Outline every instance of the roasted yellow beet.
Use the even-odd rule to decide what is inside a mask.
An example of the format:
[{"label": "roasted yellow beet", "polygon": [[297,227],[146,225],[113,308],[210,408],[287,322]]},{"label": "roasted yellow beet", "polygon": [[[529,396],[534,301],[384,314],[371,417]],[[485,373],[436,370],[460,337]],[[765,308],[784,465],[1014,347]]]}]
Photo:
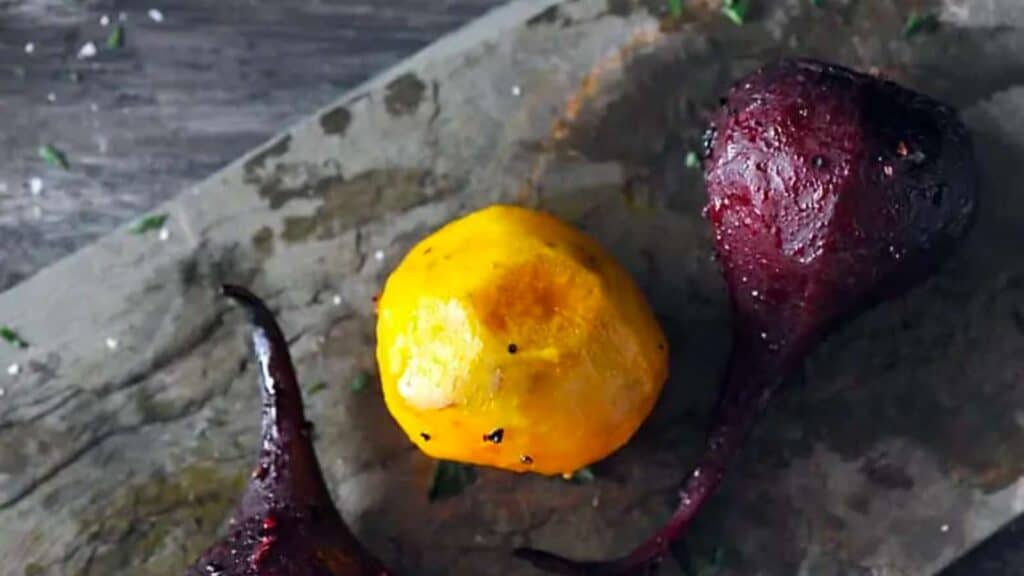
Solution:
[{"label": "roasted yellow beet", "polygon": [[567,474],[603,458],[627,442],[650,412],[667,376],[667,344],[657,321],[628,273],[595,240],[548,214],[511,206],[492,206],[449,223],[414,247],[390,276],[378,304],[377,355],[386,403],[392,415],[417,447],[437,458],[545,474]]}]

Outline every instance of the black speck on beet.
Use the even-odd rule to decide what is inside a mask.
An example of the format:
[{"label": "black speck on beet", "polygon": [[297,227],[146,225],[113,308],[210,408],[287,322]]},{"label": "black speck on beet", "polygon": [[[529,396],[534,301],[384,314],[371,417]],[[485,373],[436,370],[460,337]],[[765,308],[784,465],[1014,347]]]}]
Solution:
[{"label": "black speck on beet", "polygon": [[504,428],[498,428],[483,436],[483,440],[488,443],[499,444],[503,441],[504,435]]}]

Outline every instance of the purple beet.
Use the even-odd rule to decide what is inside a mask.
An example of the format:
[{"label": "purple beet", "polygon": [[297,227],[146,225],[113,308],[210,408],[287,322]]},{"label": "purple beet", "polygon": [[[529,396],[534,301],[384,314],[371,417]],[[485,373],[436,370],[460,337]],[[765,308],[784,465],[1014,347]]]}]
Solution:
[{"label": "purple beet", "polygon": [[286,341],[272,314],[261,300],[243,288],[224,285],[222,292],[245,308],[253,326],[253,343],[260,370],[262,405],[262,443],[258,462],[242,500],[231,521],[228,534],[203,554],[188,572],[186,576],[384,576],[392,574],[357,541],[336,510],[323,478],[310,437],[310,424],[305,420],[301,396]]},{"label": "purple beet", "polygon": [[662,529],[624,558],[603,562],[577,562],[531,548],[516,552],[540,568],[561,574],[652,574],[674,540],[684,533],[700,508],[713,493],[753,425],[779,387],[830,329],[872,304],[900,294],[929,275],[967,233],[973,221],[977,177],[970,137],[952,108],[893,83],[833,65],[807,60],[785,60],[752,73],[733,87],[707,133],[705,173],[709,202],[705,213],[714,230],[717,255],[730,293],[733,323],[733,351],[704,454],[681,488],[678,508]]}]

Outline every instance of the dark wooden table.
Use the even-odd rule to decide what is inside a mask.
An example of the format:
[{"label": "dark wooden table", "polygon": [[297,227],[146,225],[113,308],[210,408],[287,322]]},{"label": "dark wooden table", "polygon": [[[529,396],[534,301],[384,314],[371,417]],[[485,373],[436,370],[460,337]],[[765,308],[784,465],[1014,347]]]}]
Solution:
[{"label": "dark wooden table", "polygon": [[[504,0],[223,0],[0,0],[0,291],[187,188],[304,115],[309,114],[354,85]],[[67,171],[48,165],[38,154],[39,146],[52,145],[65,154],[71,166]],[[117,23],[123,27],[123,48],[108,49],[107,40]],[[96,47],[95,57],[78,57],[89,41]]]}]

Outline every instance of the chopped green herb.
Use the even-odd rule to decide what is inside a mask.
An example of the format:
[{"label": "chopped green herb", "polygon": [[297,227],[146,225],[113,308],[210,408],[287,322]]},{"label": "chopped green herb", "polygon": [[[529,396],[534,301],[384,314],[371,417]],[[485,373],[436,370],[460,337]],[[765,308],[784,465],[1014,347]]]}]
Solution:
[{"label": "chopped green herb", "polygon": [[683,11],[682,0],[667,0],[669,14],[674,17],[678,17],[681,16]]},{"label": "chopped green herb", "polygon": [[350,384],[351,391],[355,392],[359,392],[366,388],[370,379],[370,375],[364,371],[359,373],[355,376]]},{"label": "chopped green herb", "polygon": [[689,151],[686,155],[685,160],[685,167],[692,169],[698,169],[701,165],[699,157],[697,153],[693,151]]},{"label": "chopped green herb", "polygon": [[745,23],[747,14],[748,14],[750,5],[749,0],[725,0],[722,9],[722,13],[734,23],[740,27]]},{"label": "chopped green herb", "polygon": [[168,218],[168,214],[157,214],[147,216],[137,221],[131,228],[131,232],[134,234],[144,234],[150,231],[161,229]]},{"label": "chopped green herb", "polygon": [[920,13],[914,12],[908,18],[903,30],[903,35],[907,38],[911,38],[921,33],[932,32],[938,28],[939,24],[938,16],[933,13]]},{"label": "chopped green herb", "polygon": [[825,0],[811,0],[811,4],[816,7],[823,7],[825,3]]},{"label": "chopped green herb", "polygon": [[0,326],[0,338],[15,347],[24,349],[29,347],[29,343],[25,339],[21,337],[19,333],[9,326],[3,325],[5,326]]},{"label": "chopped green herb", "polygon": [[117,23],[113,28],[108,35],[106,41],[106,45],[108,49],[114,50],[122,48],[124,44],[124,39],[125,35],[123,26]]},{"label": "chopped green herb", "polygon": [[437,462],[434,477],[427,496],[431,502],[452,497],[458,495],[475,482],[477,478],[476,470],[471,466],[459,463],[441,460]]},{"label": "chopped green herb", "polygon": [[307,393],[310,397],[314,396],[318,394],[327,388],[327,383],[322,381],[318,381],[308,386]]},{"label": "chopped green herb", "polygon": [[567,479],[572,483],[581,485],[584,484],[588,484],[594,482],[596,477],[589,467],[585,467],[577,470]]},{"label": "chopped green herb", "polygon": [[64,153],[50,144],[38,147],[37,152],[39,157],[45,161],[48,165],[65,170],[69,169],[70,165]]}]

